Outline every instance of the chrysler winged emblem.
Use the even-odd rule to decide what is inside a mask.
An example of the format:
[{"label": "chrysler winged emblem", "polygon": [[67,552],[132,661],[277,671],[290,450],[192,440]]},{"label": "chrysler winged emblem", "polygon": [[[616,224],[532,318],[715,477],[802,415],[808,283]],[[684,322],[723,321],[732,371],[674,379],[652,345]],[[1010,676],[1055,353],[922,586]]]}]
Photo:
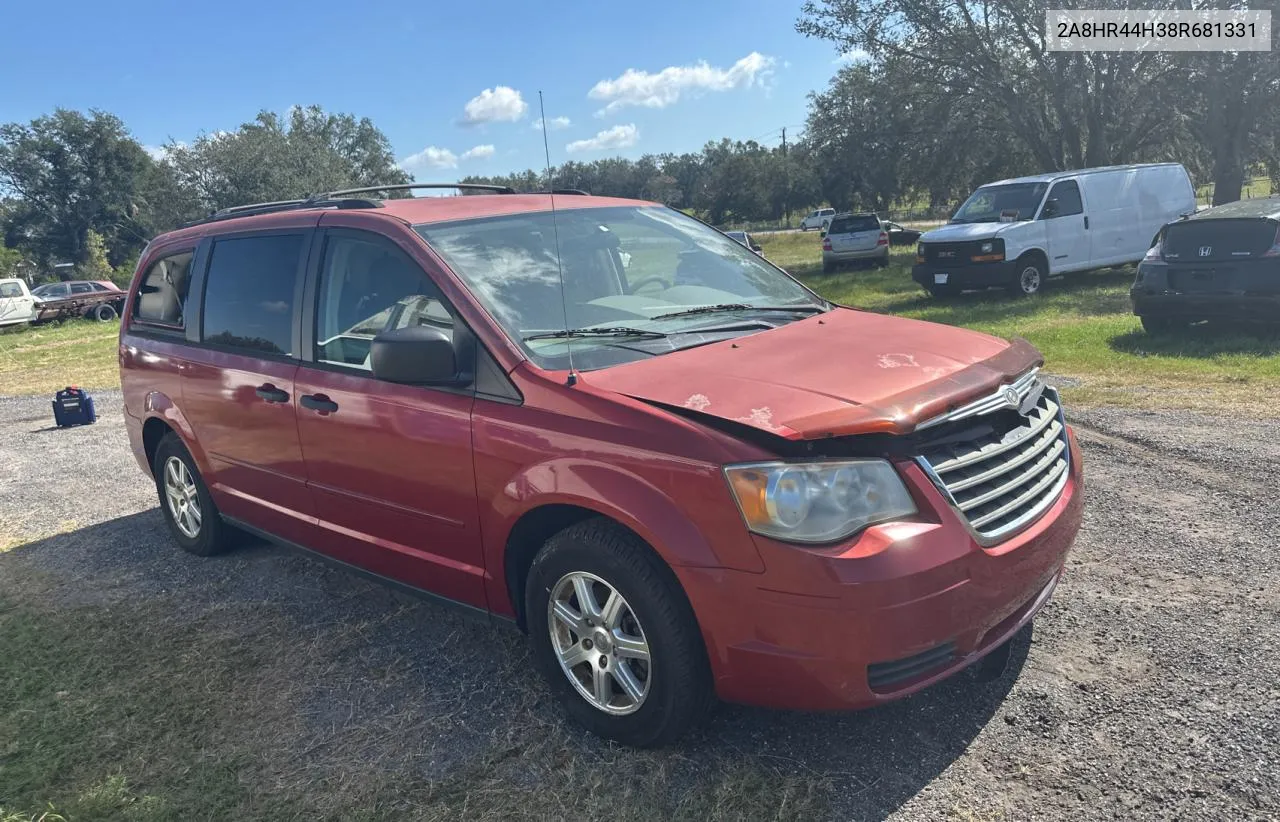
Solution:
[{"label": "chrysler winged emblem", "polygon": [[1198,250],[1198,255],[1201,257],[1207,257],[1211,255],[1212,251],[1212,246],[1201,246]]},{"label": "chrysler winged emblem", "polygon": [[1004,398],[1006,403],[1010,408],[1017,409],[1019,408],[1021,398],[1016,390],[1011,386],[1004,389]]}]

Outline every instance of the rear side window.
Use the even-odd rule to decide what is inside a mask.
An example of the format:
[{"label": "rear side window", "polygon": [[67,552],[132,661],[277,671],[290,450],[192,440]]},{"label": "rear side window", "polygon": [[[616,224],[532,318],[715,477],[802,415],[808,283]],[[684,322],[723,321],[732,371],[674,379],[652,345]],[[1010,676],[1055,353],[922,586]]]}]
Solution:
[{"label": "rear side window", "polygon": [[184,325],[184,308],[188,292],[193,252],[189,250],[158,259],[149,266],[140,284],[134,310],[134,318],[138,321],[181,329]]},{"label": "rear side window", "polygon": [[93,289],[92,285],[88,283],[73,283],[71,286],[71,294],[79,294],[92,293]]},{"label": "rear side window", "polygon": [[10,282],[0,283],[0,298],[20,298],[24,296],[21,286],[18,283]]},{"label": "rear side window", "polygon": [[376,239],[334,233],[327,238],[321,273],[316,323],[316,361],[370,370],[369,356],[372,340],[379,332],[414,326],[432,326],[451,333],[454,321],[434,283],[408,255],[390,243]]},{"label": "rear side window", "polygon": [[878,218],[873,215],[862,215],[834,219],[829,228],[828,234],[841,234],[880,230],[881,226]]},{"label": "rear side window", "polygon": [[219,239],[214,244],[206,280],[203,315],[203,338],[206,342],[253,352],[280,355],[292,355],[293,310],[300,258],[304,239],[300,234]]}]

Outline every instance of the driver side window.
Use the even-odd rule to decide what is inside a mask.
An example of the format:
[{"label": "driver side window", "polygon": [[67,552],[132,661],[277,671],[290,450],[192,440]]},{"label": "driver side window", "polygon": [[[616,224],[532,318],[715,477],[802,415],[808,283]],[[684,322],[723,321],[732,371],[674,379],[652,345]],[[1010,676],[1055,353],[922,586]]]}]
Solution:
[{"label": "driver side window", "polygon": [[434,282],[407,254],[391,243],[371,235],[365,236],[334,231],[326,240],[320,276],[316,320],[315,360],[321,363],[371,370],[370,353],[373,339],[379,332],[413,326],[431,325],[452,334],[454,320]]},{"label": "driver side window", "polygon": [[[1061,217],[1081,214],[1083,210],[1081,197],[1078,185],[1073,179],[1056,183],[1051,190],[1044,209],[1042,209],[1042,218],[1049,217]],[[1051,213],[1045,213],[1049,208],[1049,202],[1056,200],[1056,209]]]}]

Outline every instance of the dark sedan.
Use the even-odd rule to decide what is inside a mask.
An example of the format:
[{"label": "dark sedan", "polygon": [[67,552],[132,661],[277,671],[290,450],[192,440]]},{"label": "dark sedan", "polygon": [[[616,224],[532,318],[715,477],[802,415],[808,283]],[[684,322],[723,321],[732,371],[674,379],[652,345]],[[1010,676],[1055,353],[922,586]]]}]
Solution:
[{"label": "dark sedan", "polygon": [[1212,208],[1164,226],[1139,266],[1131,292],[1134,311],[1148,332],[1170,332],[1204,319],[1236,324],[1241,322],[1280,323],[1280,199],[1265,198],[1239,201]]},{"label": "dark sedan", "polygon": [[884,221],[883,225],[889,236],[890,245],[895,246],[910,246],[916,244],[922,233],[922,231],[906,228],[894,222]]}]

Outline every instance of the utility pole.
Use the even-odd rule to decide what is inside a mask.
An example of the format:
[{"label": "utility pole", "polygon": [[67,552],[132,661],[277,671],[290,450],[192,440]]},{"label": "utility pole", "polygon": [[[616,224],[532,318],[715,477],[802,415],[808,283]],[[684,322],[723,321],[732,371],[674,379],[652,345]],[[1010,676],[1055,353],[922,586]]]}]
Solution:
[{"label": "utility pole", "polygon": [[781,144],[784,163],[784,225],[790,229],[789,192],[790,194],[789,175],[789,166],[787,159],[786,126],[781,128]]}]

